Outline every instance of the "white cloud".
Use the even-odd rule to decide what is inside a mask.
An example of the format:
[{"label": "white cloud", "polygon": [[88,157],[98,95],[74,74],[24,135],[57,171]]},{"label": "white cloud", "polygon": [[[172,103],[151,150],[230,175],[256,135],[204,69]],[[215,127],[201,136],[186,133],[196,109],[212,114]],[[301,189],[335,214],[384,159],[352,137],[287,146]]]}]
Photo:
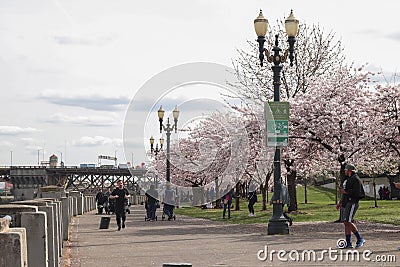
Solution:
[{"label": "white cloud", "polygon": [[35,128],[29,127],[24,127],[26,128],[15,126],[0,126],[0,135],[12,135],[25,134],[29,133],[38,132],[39,130]]},{"label": "white cloud", "polygon": [[5,141],[0,141],[0,147],[11,147],[13,144],[11,142]]},{"label": "white cloud", "polygon": [[43,150],[45,145],[44,142],[42,142],[34,138],[28,137],[22,137],[24,138],[20,138],[21,144],[23,144],[24,148],[28,151],[33,151],[36,153],[37,150]]},{"label": "white cloud", "polygon": [[396,31],[398,32],[394,32],[388,35],[387,37],[394,40],[395,41],[400,41],[400,31]]},{"label": "white cloud", "polygon": [[81,90],[81,92],[67,92],[51,90],[47,90],[39,94],[39,98],[51,103],[54,104],[66,106],[80,107],[93,110],[120,110],[126,107],[130,100],[130,98],[126,96],[114,95],[104,95],[98,93],[91,90]]},{"label": "white cloud", "polygon": [[110,138],[102,136],[96,136],[92,137],[88,136],[84,136],[79,139],[80,140],[73,141],[73,145],[76,146],[96,146],[107,145],[112,144],[118,147],[120,147],[122,144],[122,139],[116,138]]},{"label": "white cloud", "polygon": [[35,139],[30,137],[25,137],[21,138],[21,140],[27,143],[37,143],[39,142]]},{"label": "white cloud", "polygon": [[93,35],[92,33],[92,36],[75,36],[59,35],[54,37],[54,39],[58,44],[63,45],[75,45],[94,46],[103,46],[108,44],[115,40],[114,36],[108,35]]},{"label": "white cloud", "polygon": [[58,113],[51,115],[50,118],[49,118],[44,121],[51,123],[68,123],[76,125],[93,126],[113,126],[117,124],[122,123],[117,119],[115,117],[95,116],[71,116]]}]

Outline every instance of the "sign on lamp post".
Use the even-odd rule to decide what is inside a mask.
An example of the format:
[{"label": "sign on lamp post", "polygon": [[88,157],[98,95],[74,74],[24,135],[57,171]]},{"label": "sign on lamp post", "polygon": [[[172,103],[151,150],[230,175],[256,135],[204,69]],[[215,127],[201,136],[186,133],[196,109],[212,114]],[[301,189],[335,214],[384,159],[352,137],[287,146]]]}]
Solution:
[{"label": "sign on lamp post", "polygon": [[288,146],[288,140],[289,118],[289,102],[265,102],[265,117],[267,121],[267,146],[273,147],[280,146]]}]

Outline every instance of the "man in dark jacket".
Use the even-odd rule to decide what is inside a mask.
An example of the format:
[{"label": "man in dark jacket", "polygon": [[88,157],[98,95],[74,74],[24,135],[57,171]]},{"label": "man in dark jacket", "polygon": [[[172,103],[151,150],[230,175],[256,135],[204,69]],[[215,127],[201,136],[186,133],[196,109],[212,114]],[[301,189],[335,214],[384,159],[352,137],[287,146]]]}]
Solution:
[{"label": "man in dark jacket", "polygon": [[110,199],[115,199],[115,209],[116,219],[118,227],[118,231],[122,230],[121,229],[121,218],[122,220],[122,228],[125,228],[126,214],[126,199],[130,196],[129,191],[125,188],[122,180],[118,180],[117,183],[118,187],[114,189],[110,196]]},{"label": "man in dark jacket", "polygon": [[99,189],[98,193],[97,193],[95,198],[97,205],[98,213],[96,214],[101,214],[103,213],[103,209],[105,201],[105,199],[104,195],[102,191],[102,189]]},{"label": "man in dark jacket", "polygon": [[341,220],[344,224],[345,228],[346,244],[346,248],[352,248],[351,237],[351,232],[356,236],[357,240],[355,248],[362,247],[365,241],[360,234],[356,226],[353,222],[353,219],[357,210],[359,206],[359,200],[365,196],[362,182],[358,176],[355,171],[355,167],[349,163],[345,167],[345,175],[348,177],[343,184],[343,187],[340,188],[340,192],[342,195],[341,201],[337,204],[337,209],[342,209],[341,216]]}]

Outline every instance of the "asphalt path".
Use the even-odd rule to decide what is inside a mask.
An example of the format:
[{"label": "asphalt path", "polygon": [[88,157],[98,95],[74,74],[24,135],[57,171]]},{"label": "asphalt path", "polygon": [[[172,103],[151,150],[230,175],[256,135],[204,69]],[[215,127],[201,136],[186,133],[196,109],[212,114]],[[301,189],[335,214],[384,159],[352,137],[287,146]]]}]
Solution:
[{"label": "asphalt path", "polygon": [[[359,249],[337,249],[337,240],[343,238],[343,224],[331,222],[301,223],[295,223],[290,228],[290,235],[267,235],[267,223],[261,224],[240,225],[229,222],[218,222],[179,216],[173,221],[161,220],[161,210],[158,211],[158,221],[151,222],[145,221],[145,211],[142,205],[131,206],[131,214],[127,215],[126,228],[118,231],[114,216],[112,215],[109,229],[99,229],[101,217],[93,212],[74,217],[70,229],[70,239],[65,243],[63,261],[64,267],[87,266],[94,267],[98,266],[131,267],[162,266],[167,263],[184,264],[195,266],[252,266],[336,266],[400,266],[400,227],[363,222],[356,223],[367,242]],[[235,217],[234,211],[231,220]]]}]

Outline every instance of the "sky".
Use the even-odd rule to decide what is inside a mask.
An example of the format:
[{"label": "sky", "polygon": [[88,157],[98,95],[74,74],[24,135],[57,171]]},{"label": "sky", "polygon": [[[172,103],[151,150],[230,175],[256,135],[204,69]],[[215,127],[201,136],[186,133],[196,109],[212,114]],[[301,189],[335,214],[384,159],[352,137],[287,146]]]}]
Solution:
[{"label": "sky", "polygon": [[[0,5],[0,113],[0,166],[18,165],[33,166],[55,154],[64,161],[67,166],[75,166],[81,163],[98,163],[98,155],[116,156],[121,164],[131,160],[135,166],[148,161],[142,139],[132,151],[123,151],[123,128],[127,109],[136,92],[149,80],[160,72],[181,64],[193,62],[208,62],[221,64],[232,67],[232,62],[237,56],[236,49],[247,49],[247,40],[256,40],[253,23],[261,7],[271,26],[276,24],[276,20],[287,17],[291,9],[302,24],[319,24],[327,32],[332,31],[343,43],[347,60],[358,65],[369,63],[367,69],[374,71],[383,70],[388,78],[399,69],[400,30],[397,17],[400,4],[398,0],[372,1],[327,1],[313,0],[291,1],[188,0],[150,1],[110,0],[1,0]],[[114,162],[103,160],[100,164],[113,164]],[[159,127],[155,116],[153,128]]]}]

